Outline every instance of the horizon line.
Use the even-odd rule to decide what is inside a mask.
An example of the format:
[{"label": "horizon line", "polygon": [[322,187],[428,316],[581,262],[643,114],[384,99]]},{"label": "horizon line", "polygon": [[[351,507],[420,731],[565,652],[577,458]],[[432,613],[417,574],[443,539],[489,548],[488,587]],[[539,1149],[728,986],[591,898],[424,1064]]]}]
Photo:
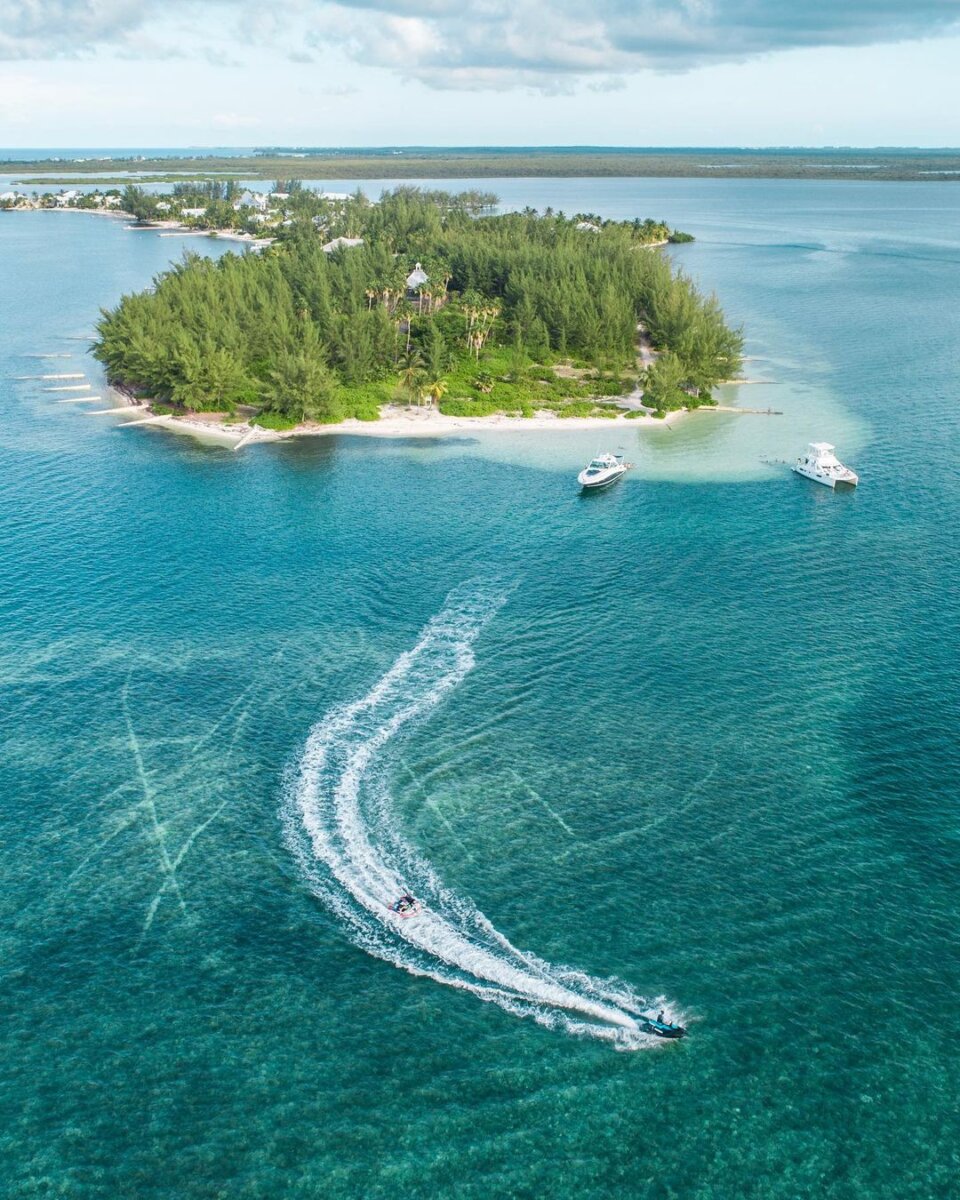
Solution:
[{"label": "horizon line", "polygon": [[272,153],[289,152],[317,155],[326,154],[441,151],[454,152],[610,152],[614,153],[711,152],[770,152],[781,151],[883,153],[895,152],[960,153],[959,146],[895,144],[860,145],[833,143],[816,145],[793,143],[704,145],[698,144],[643,145],[576,143],[502,143],[466,144],[431,143],[318,146],[301,143],[261,143],[255,144],[180,144],[113,146],[25,145],[0,147],[0,154],[28,151],[57,153],[68,152],[128,152],[142,155],[151,151],[221,152],[226,151]]}]

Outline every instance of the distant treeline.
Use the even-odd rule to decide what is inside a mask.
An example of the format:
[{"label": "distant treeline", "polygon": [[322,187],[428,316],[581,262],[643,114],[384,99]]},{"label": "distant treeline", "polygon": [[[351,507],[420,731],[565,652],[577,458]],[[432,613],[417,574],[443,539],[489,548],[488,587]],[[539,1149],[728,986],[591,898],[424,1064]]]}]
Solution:
[{"label": "distant treeline", "polygon": [[[349,414],[374,419],[386,385],[417,399],[444,397],[465,404],[486,399],[497,389],[521,411],[534,404],[545,377],[543,367],[563,359],[606,374],[612,393],[620,392],[624,370],[636,376],[637,324],[643,320],[661,354],[646,380],[647,396],[660,410],[695,401],[739,369],[742,340],[725,322],[719,306],[650,246],[671,232],[663,222],[605,222],[532,211],[494,216],[471,216],[472,199],[402,187],[372,205],[360,195],[341,205],[331,224],[320,230],[315,219],[297,219],[283,229],[280,240],[261,254],[225,255],[216,262],[194,254],[155,280],[153,289],[126,297],[99,320],[96,353],[112,378],[143,394],[192,409],[230,410],[239,404],[257,405],[283,419],[335,421]],[[335,234],[364,242],[324,252],[323,244]],[[409,277],[419,263],[426,278]]]},{"label": "distant treeline", "polygon": [[[272,226],[288,219],[314,219],[326,229],[343,222],[344,215],[355,224],[360,211],[368,209],[371,203],[360,190],[350,197],[338,193],[326,195],[298,178],[276,179],[271,192],[251,192],[235,180],[198,180],[177,182],[169,193],[151,192],[129,182],[120,194],[122,210],[145,222],[182,214],[184,208],[196,208],[201,214],[191,219],[198,227],[212,229],[247,229],[252,232],[259,231],[251,223],[251,205],[255,194],[258,201],[256,222]],[[432,204],[443,212],[456,210],[474,216],[495,208],[500,200],[494,192],[468,189],[454,193],[434,189],[430,194]],[[267,220],[264,210],[274,219]]]},{"label": "distant treeline", "polygon": [[687,151],[619,150],[482,151],[477,149],[424,151],[413,149],[401,152],[359,151],[297,155],[263,153],[251,158],[187,156],[180,158],[89,160],[77,163],[53,160],[0,162],[0,175],[22,170],[33,178],[51,174],[65,179],[113,168],[170,175],[174,172],[188,172],[198,177],[216,172],[247,179],[273,179],[295,171],[302,179],[321,180],[403,178],[414,179],[446,178],[489,179],[500,177],[672,177],[801,178],[940,181],[960,179],[960,152],[953,150],[805,150],[761,151],[696,149]]}]

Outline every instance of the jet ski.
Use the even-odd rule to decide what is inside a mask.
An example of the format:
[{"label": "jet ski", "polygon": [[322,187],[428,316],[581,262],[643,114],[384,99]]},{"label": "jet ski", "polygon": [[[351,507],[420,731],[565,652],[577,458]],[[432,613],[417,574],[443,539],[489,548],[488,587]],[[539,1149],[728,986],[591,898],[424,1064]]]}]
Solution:
[{"label": "jet ski", "polygon": [[407,893],[405,893],[388,906],[389,910],[396,915],[402,918],[409,918],[418,915],[422,910],[422,905],[419,900]]},{"label": "jet ski", "polygon": [[678,1039],[684,1037],[687,1031],[683,1026],[664,1020],[664,1014],[662,1010],[656,1018],[644,1015],[639,1018],[640,1028],[645,1032],[664,1039]]}]

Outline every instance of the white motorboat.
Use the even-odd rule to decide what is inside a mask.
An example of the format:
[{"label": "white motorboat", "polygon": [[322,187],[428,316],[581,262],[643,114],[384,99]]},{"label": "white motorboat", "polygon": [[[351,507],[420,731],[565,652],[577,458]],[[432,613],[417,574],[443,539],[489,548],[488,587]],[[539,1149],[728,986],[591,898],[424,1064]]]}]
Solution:
[{"label": "white motorboat", "polygon": [[856,486],[859,482],[857,474],[838,460],[834,453],[835,447],[827,443],[816,442],[810,444],[807,451],[799,457],[793,468],[795,472],[832,488],[841,485]]},{"label": "white motorboat", "polygon": [[577,480],[582,488],[588,490],[596,490],[609,486],[621,478],[627,468],[622,455],[615,455],[608,452],[597,456],[579,473]]}]

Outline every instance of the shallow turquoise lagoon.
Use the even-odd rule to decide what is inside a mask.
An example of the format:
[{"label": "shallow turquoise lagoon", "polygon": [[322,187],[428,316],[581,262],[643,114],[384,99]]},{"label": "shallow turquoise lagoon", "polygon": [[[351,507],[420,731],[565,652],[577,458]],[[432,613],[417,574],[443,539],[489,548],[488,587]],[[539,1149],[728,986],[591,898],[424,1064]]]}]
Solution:
[{"label": "shallow turquoise lagoon", "polygon": [[[700,414],[670,429],[630,430],[624,449],[637,467],[610,493],[580,498],[574,474],[600,446],[594,433],[492,433],[442,442],[331,438],[231,452],[92,414],[32,375],[82,372],[103,391],[84,344],[100,308],[148,280],[185,246],[221,253],[224,245],[127,233],[117,221],[60,213],[0,216],[0,1044],[0,1175],[4,1194],[27,1197],[683,1197],[955,1197],[960,1186],[958,668],[960,193],[948,185],[709,181],[508,181],[503,201],[666,218],[699,236],[674,255],[746,327],[751,384],[724,399],[783,415]],[[830,439],[862,477],[858,492],[839,496],[793,476],[782,464],[812,439]],[[430,902],[419,933],[376,919],[363,902],[399,880]],[[690,1025],[681,1045],[654,1045],[630,1029],[630,1010],[649,1001]]]}]

